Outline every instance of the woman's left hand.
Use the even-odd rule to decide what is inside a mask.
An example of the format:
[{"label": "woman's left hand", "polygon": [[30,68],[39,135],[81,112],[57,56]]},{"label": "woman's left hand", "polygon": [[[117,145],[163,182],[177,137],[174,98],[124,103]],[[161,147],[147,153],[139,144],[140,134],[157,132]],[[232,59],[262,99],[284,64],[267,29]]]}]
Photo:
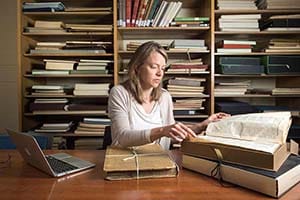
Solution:
[{"label": "woman's left hand", "polygon": [[210,122],[215,122],[227,117],[230,117],[231,115],[226,113],[220,112],[219,113],[211,114],[213,115],[209,116],[207,120]]}]

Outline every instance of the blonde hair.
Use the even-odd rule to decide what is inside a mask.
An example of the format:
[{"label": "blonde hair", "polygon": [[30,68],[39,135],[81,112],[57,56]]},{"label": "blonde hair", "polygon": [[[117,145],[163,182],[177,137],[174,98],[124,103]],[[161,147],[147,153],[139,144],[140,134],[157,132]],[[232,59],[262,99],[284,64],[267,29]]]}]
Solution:
[{"label": "blonde hair", "polygon": [[[141,67],[153,51],[157,52],[163,56],[165,60],[166,64],[167,63],[168,57],[165,51],[161,45],[156,42],[152,41],[149,41],[139,46],[133,55],[128,65],[128,79],[124,82],[122,84],[129,92],[135,99],[138,103],[142,104],[144,101],[142,93],[142,89],[140,81],[140,78],[138,74],[140,70]],[[162,84],[161,82],[157,88],[153,88],[151,95],[151,101],[155,100],[156,102],[161,96],[161,92]]]}]

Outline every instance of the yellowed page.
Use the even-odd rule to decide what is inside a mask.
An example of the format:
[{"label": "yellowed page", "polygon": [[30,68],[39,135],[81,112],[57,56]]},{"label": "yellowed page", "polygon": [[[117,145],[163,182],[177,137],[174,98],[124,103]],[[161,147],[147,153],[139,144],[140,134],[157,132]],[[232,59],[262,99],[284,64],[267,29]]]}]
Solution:
[{"label": "yellowed page", "polygon": [[238,115],[233,116],[224,119],[220,121],[209,124],[206,131],[206,136],[211,136],[236,139],[252,141],[283,144],[286,140],[287,136],[291,123],[291,112],[271,112],[269,113],[258,113]]}]

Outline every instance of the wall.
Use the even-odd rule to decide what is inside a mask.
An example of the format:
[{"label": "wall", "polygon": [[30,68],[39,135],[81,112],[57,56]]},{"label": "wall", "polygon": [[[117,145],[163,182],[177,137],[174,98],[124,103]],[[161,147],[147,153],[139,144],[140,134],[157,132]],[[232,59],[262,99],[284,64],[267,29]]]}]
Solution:
[{"label": "wall", "polygon": [[1,29],[0,36],[0,96],[0,133],[4,131],[3,129],[6,128],[18,129],[19,122],[18,117],[18,82],[17,41],[17,0],[1,0],[0,17],[0,25]]}]

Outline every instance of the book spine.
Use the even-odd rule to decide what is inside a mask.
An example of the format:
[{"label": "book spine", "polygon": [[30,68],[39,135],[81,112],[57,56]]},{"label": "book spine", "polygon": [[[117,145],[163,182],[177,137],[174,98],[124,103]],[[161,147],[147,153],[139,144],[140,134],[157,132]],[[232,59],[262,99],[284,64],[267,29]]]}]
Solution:
[{"label": "book spine", "polygon": [[176,22],[192,21],[198,21],[196,22],[205,21],[209,21],[209,17],[177,17],[173,20]]},{"label": "book spine", "polygon": [[150,26],[151,22],[153,19],[155,15],[155,11],[158,9],[160,2],[160,0],[153,0],[153,4],[151,8],[151,11],[150,11],[148,19],[147,18],[146,26]]},{"label": "book spine", "polygon": [[132,26],[135,26],[138,12],[139,4],[140,4],[140,0],[134,0],[133,9],[132,13],[131,22]]},{"label": "book spine", "polygon": [[131,10],[132,4],[132,0],[126,0],[126,16],[125,14],[126,18],[126,27],[130,27],[131,25],[131,14],[132,8]]},{"label": "book spine", "polygon": [[145,27],[147,23],[147,19],[149,18],[149,15],[153,5],[154,1],[155,0],[149,0],[149,3],[147,5],[146,12],[143,18],[142,26]]},{"label": "book spine", "polygon": [[144,0],[143,3],[142,7],[141,8],[141,12],[139,17],[138,26],[141,27],[143,22],[143,18],[146,12],[146,8],[149,1],[150,0]]}]

